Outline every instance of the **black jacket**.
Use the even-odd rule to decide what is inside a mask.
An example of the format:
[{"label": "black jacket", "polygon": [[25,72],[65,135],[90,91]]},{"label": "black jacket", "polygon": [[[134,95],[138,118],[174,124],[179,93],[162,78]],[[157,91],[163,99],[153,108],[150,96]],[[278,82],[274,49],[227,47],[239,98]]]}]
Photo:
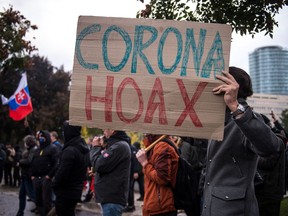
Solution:
[{"label": "black jacket", "polygon": [[[131,145],[130,144],[131,158],[130,175],[132,179],[134,174],[134,173],[138,173],[138,172],[140,168],[139,167],[141,166],[136,157],[136,154],[138,150],[135,146]],[[142,170],[142,167],[141,168]]]},{"label": "black jacket", "polygon": [[34,146],[30,146],[23,152],[22,157],[19,162],[21,170],[21,175],[24,176],[31,176],[31,166],[32,160],[37,149],[37,147],[35,144]]},{"label": "black jacket", "polygon": [[47,175],[51,178],[54,176],[57,159],[57,147],[52,144],[51,143],[50,134],[49,132],[44,130],[45,131],[41,131],[41,132],[44,136],[46,139],[45,144],[42,145],[36,150],[32,160],[31,167],[31,176],[39,177],[40,176],[42,177]]},{"label": "black jacket", "polygon": [[256,197],[260,199],[261,200],[264,198],[271,200],[281,201],[283,199],[283,195],[286,193],[285,184],[285,145],[286,144],[282,143],[281,150],[278,152],[269,156],[270,157],[259,157],[258,164],[257,168],[260,175],[263,179],[264,181],[260,188],[256,190],[255,191]]},{"label": "black jacket", "polygon": [[4,148],[4,144],[0,143],[0,162],[3,162],[3,164],[6,160],[7,155],[5,149]]},{"label": "black jacket", "polygon": [[57,198],[58,197],[80,201],[83,187],[87,171],[89,164],[89,149],[84,139],[80,135],[81,127],[68,125],[68,123],[64,125],[64,136],[65,140],[61,155],[60,156],[60,160],[53,182],[53,188]]},{"label": "black jacket", "polygon": [[96,202],[103,203],[114,203],[124,205],[126,205],[128,197],[129,185],[130,170],[131,162],[131,151],[128,143],[130,143],[130,138],[122,131],[118,131],[110,137],[107,141],[107,148],[103,150],[101,147],[93,147],[90,152],[90,156],[93,167],[96,172],[95,180]]}]

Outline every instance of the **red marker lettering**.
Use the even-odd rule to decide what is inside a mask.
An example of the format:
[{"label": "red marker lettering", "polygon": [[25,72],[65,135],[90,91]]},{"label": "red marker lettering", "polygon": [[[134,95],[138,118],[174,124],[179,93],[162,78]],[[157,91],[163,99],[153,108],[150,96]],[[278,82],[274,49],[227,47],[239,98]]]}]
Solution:
[{"label": "red marker lettering", "polygon": [[113,89],[114,77],[112,76],[107,76],[106,87],[105,97],[101,97],[92,95],[92,76],[87,76],[86,87],[86,91],[85,106],[86,116],[87,120],[92,120],[92,102],[98,102],[105,103],[105,121],[108,122],[112,122],[112,107],[113,93]]},{"label": "red marker lettering", "polygon": [[[117,91],[116,100],[116,110],[117,114],[121,121],[125,122],[126,123],[131,123],[135,122],[140,118],[144,108],[143,96],[141,91],[134,79],[130,78],[125,78],[121,83]],[[126,85],[128,85],[128,84],[132,85],[136,91],[138,96],[139,102],[139,106],[137,114],[131,119],[126,118],[123,114],[122,107],[122,93]]]},{"label": "red marker lettering", "polygon": [[196,127],[203,127],[203,126],[194,109],[194,106],[196,102],[200,97],[208,83],[206,82],[201,82],[199,83],[195,92],[191,100],[190,102],[190,100],[183,82],[181,79],[177,79],[177,82],[183,99],[186,107],[185,108],[180,116],[177,121],[175,125],[176,126],[181,126],[187,115],[189,115],[190,118],[195,126]]},{"label": "red marker lettering", "polygon": [[[159,78],[156,78],[152,91],[148,102],[146,114],[145,116],[144,123],[152,123],[153,116],[155,111],[156,111],[157,107],[159,107],[159,123],[162,124],[168,124],[166,113],[164,98],[164,96],[162,84]],[[158,95],[160,102],[158,103],[154,102],[156,95]]]}]

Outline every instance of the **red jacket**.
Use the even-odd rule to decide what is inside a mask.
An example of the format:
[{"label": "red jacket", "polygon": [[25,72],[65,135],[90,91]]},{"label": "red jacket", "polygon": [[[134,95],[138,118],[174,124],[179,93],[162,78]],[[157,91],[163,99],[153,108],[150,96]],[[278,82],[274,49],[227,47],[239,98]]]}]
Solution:
[{"label": "red jacket", "polygon": [[148,160],[148,164],[143,167],[145,185],[144,186],[145,193],[143,207],[143,216],[148,216],[167,212],[176,211],[174,204],[173,193],[171,187],[175,185],[178,165],[178,156],[174,148],[165,142],[159,141],[154,148],[147,153]]}]

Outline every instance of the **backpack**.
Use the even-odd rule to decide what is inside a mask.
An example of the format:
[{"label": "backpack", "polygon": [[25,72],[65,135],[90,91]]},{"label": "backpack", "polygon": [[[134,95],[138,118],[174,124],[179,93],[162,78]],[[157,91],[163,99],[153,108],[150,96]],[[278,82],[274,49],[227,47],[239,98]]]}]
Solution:
[{"label": "backpack", "polygon": [[183,210],[188,209],[195,208],[197,191],[198,189],[198,180],[196,172],[192,169],[192,167],[188,161],[182,157],[179,151],[175,145],[171,140],[167,139],[165,139],[161,140],[167,143],[175,149],[179,156],[178,167],[178,171],[177,171],[175,187],[174,188],[172,187],[173,194],[174,198],[174,204],[176,209],[181,209]]}]

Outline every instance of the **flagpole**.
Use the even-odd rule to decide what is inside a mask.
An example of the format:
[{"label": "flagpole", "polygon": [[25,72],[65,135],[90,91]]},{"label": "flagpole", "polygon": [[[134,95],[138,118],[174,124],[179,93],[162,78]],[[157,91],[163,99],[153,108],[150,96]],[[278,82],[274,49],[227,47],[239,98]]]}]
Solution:
[{"label": "flagpole", "polygon": [[179,146],[182,141],[181,137],[179,136],[177,139],[176,145],[178,149],[179,147]]},{"label": "flagpole", "polygon": [[145,152],[147,152],[153,148],[158,142],[166,137],[167,137],[167,135],[163,135],[159,138],[146,148],[145,147]]}]

